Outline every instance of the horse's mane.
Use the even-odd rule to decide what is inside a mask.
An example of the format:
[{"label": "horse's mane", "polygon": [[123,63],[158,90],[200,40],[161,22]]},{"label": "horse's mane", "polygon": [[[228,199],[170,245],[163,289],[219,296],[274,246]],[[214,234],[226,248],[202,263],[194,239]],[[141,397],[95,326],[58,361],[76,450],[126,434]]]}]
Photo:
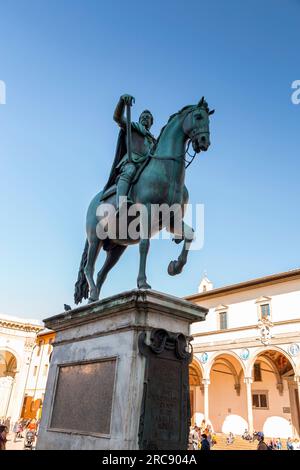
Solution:
[{"label": "horse's mane", "polygon": [[196,105],[187,105],[177,112],[171,115],[168,120],[166,124],[163,126],[157,139],[154,147],[152,151],[153,152],[156,150],[157,146],[162,135],[164,131],[167,126],[176,116],[189,109],[195,108],[198,106]]}]

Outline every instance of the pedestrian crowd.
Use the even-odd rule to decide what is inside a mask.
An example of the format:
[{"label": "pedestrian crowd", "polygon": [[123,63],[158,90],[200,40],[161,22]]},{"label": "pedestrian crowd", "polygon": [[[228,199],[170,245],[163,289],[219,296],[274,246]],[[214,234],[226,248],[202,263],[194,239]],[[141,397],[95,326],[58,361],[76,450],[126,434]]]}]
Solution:
[{"label": "pedestrian crowd", "polygon": [[200,426],[194,425],[196,426],[191,426],[190,430],[189,439],[189,445],[188,450],[211,450],[211,447],[217,443],[216,435],[213,431],[211,426],[203,419]]},{"label": "pedestrian crowd", "polygon": [[292,439],[289,437],[287,441],[287,450],[300,450],[300,440],[298,439]]},{"label": "pedestrian crowd", "polygon": [[10,418],[2,417],[0,419],[0,450],[6,450],[7,435],[10,431],[14,434],[13,442],[17,442],[18,439],[22,439],[26,437],[27,432],[32,432],[36,437],[37,435],[40,421],[35,419],[18,419],[15,423],[11,424]]},{"label": "pedestrian crowd", "polygon": [[[205,420],[203,420],[200,426],[195,425],[190,427],[188,450],[210,450],[217,442],[217,435],[214,433],[210,424],[206,424]],[[258,441],[256,449],[259,450],[300,450],[300,440],[296,439],[288,438],[285,445],[279,436],[276,440],[275,438],[265,441],[264,434],[263,432],[258,432],[254,431],[253,435],[250,435],[246,429],[244,433],[241,437],[251,442]],[[226,445],[230,445],[234,443],[235,437],[231,431],[226,438]]]}]

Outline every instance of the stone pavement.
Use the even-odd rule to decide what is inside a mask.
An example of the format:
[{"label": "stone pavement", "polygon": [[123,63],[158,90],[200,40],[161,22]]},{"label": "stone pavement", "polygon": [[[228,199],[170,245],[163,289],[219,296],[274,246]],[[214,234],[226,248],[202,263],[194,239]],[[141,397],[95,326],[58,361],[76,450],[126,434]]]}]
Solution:
[{"label": "stone pavement", "polygon": [[[217,434],[217,444],[213,446],[211,450],[256,450],[257,448],[258,442],[256,439],[254,442],[250,442],[246,440],[242,439],[242,437],[240,436],[235,436],[235,439],[233,444],[228,445],[226,442],[227,434],[223,434],[219,433],[221,434]],[[281,439],[282,445],[283,445],[283,449],[286,450],[286,439]],[[268,443],[269,442],[271,438],[266,437],[264,442]]]},{"label": "stone pavement", "polygon": [[[21,438],[17,438],[16,442],[14,442],[14,433],[12,433],[10,432],[7,437],[6,450],[24,450],[24,438],[20,439]],[[35,443],[34,444],[35,446]]]}]

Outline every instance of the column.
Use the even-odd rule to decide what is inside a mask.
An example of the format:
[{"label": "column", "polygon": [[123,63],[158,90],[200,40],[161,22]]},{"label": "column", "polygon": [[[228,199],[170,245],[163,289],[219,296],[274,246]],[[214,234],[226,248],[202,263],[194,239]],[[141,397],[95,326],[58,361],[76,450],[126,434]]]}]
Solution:
[{"label": "column", "polygon": [[202,383],[204,387],[204,418],[206,422],[207,423],[209,419],[209,397],[208,390],[210,382],[210,380],[208,379],[202,379]]},{"label": "column", "polygon": [[295,380],[298,390],[298,398],[299,402],[298,404],[300,409],[300,376],[295,375],[294,378],[294,382]]},{"label": "column", "polygon": [[[295,374],[294,378],[294,382],[295,380],[298,391],[298,403],[296,403],[296,396],[294,401],[296,409],[296,416],[297,428],[295,429],[296,433],[296,437],[299,438],[300,434],[300,378],[299,374],[297,377]],[[293,427],[294,429],[294,426]]]},{"label": "column", "polygon": [[13,377],[9,376],[5,376],[0,378],[0,416],[6,417],[10,416],[8,412],[9,406],[11,399],[12,392],[14,381]]},{"label": "column", "polygon": [[251,434],[253,434],[253,418],[252,399],[252,394],[251,385],[253,381],[252,377],[245,377],[244,382],[246,384],[247,402],[248,425],[248,432]]}]

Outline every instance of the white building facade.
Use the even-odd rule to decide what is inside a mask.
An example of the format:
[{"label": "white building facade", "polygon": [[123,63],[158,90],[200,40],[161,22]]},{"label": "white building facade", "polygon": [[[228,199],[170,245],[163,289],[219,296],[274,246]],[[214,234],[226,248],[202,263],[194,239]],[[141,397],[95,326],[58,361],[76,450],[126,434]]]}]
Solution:
[{"label": "white building facade", "polygon": [[11,423],[16,421],[21,415],[26,385],[28,381],[30,365],[36,341],[36,335],[44,328],[38,320],[26,320],[21,318],[0,314],[0,418],[10,418]]},{"label": "white building facade", "polygon": [[199,293],[185,298],[209,309],[205,322],[197,323],[192,326],[194,358],[190,368],[190,378],[192,422],[199,425],[203,419],[211,423],[216,432],[243,434],[246,428],[250,431],[263,431],[266,436],[278,438],[300,437],[300,269],[249,281],[226,287],[215,289],[207,278],[203,279],[199,287]]},{"label": "white building facade", "polygon": [[52,330],[44,329],[37,333],[35,344],[32,354],[29,368],[28,379],[26,383],[23,403],[21,417],[25,419],[40,419],[41,417],[42,409],[46,387],[51,356],[53,348],[52,344],[54,340],[55,334]]}]

